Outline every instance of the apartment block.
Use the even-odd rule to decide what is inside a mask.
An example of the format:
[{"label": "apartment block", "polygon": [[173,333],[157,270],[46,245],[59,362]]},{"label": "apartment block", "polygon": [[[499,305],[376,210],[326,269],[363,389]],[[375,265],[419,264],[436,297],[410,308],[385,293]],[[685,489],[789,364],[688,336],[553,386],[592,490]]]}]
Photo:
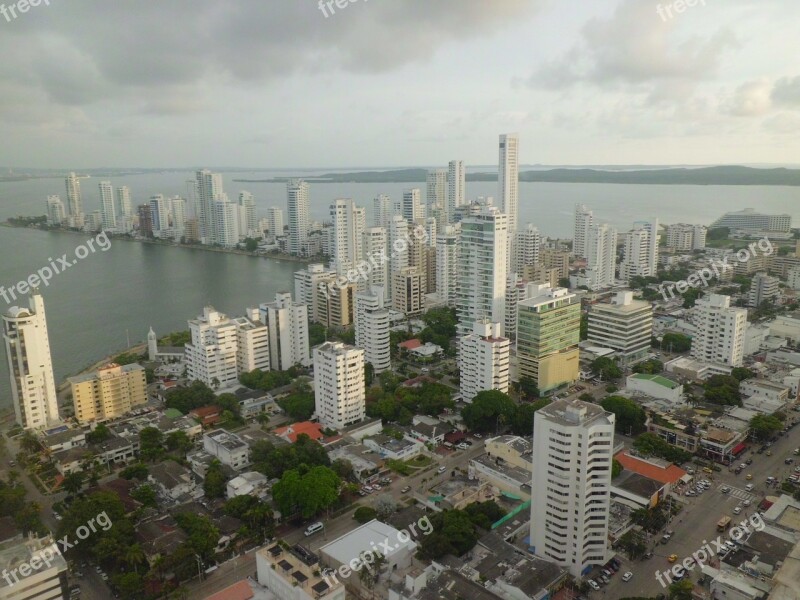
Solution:
[{"label": "apartment block", "polygon": [[147,403],[147,384],[144,366],[136,364],[121,365],[111,363],[94,372],[68,378],[71,388],[75,417],[81,423],[114,419],[127,413],[136,407]]}]

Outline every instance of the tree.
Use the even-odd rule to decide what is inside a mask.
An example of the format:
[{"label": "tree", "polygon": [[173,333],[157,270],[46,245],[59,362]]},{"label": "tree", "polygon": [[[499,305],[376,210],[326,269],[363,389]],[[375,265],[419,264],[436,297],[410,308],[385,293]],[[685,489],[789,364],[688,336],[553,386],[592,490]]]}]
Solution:
[{"label": "tree", "polygon": [[139,435],[140,441],[140,456],[145,460],[154,461],[161,457],[164,453],[163,442],[163,433],[158,429],[154,427],[146,427],[140,431]]},{"label": "tree", "polygon": [[432,516],[430,520],[433,526],[432,533],[420,539],[420,554],[422,558],[433,560],[440,558],[448,553],[460,556],[472,549],[477,541],[477,535],[475,526],[466,512],[459,510],[446,510]]},{"label": "tree", "polygon": [[707,402],[729,406],[742,406],[741,396],[739,390],[739,382],[735,377],[727,375],[713,375],[708,379],[704,385],[704,397]]},{"label": "tree", "polygon": [[121,477],[128,480],[135,479],[143,480],[147,479],[148,473],[147,467],[142,463],[138,463],[127,467],[120,472]]},{"label": "tree", "polygon": [[397,505],[392,495],[387,493],[388,494],[383,494],[377,497],[373,505],[377,515],[380,520],[385,521],[397,510]]},{"label": "tree", "polygon": [[687,578],[680,581],[673,582],[669,587],[669,600],[693,600],[693,593],[694,585],[691,579]]},{"label": "tree", "polygon": [[175,519],[179,527],[187,534],[188,538],[187,542],[193,551],[198,554],[203,558],[207,560],[213,558],[215,550],[220,538],[220,532],[208,517],[188,512],[175,514]]},{"label": "tree", "polygon": [[61,486],[68,494],[73,495],[78,493],[83,488],[84,480],[84,474],[81,472],[72,472],[65,476]]},{"label": "tree", "polygon": [[205,493],[208,498],[220,498],[225,496],[227,479],[224,473],[222,465],[220,461],[216,459],[211,461],[206,473],[203,486]]},{"label": "tree", "polygon": [[291,393],[278,401],[279,406],[293,419],[297,421],[306,421],[311,417],[315,409],[315,397],[313,392],[307,383],[301,383],[295,387]]},{"label": "tree", "polygon": [[616,423],[615,428],[620,433],[631,435],[640,433],[645,430],[646,414],[643,408],[633,401],[627,398],[620,396],[609,396],[601,402],[601,406],[606,410],[615,414],[616,418]]},{"label": "tree", "polygon": [[124,556],[124,562],[133,567],[135,572],[138,574],[138,568],[146,562],[146,556],[139,544],[133,544],[126,549]]},{"label": "tree", "polygon": [[695,305],[696,301],[704,295],[702,290],[698,288],[689,288],[686,292],[682,294],[683,300],[683,308],[691,308]]},{"label": "tree", "polygon": [[106,425],[101,423],[96,426],[94,430],[86,434],[86,440],[88,444],[100,444],[105,441],[111,437],[111,432]]},{"label": "tree", "polygon": [[322,466],[315,466],[303,475],[297,470],[293,469],[285,472],[279,481],[273,487],[273,498],[276,505],[284,517],[298,514],[303,518],[308,518],[329,507],[338,499],[341,480],[330,468]]},{"label": "tree", "polygon": [[666,333],[662,338],[660,344],[660,348],[669,352],[678,353],[688,352],[691,348],[691,338],[685,335],[676,333]]},{"label": "tree", "polygon": [[623,373],[619,366],[611,359],[607,357],[600,357],[591,362],[591,370],[605,380],[615,380],[620,378]]},{"label": "tree", "polygon": [[157,507],[157,496],[153,487],[148,484],[144,484],[135,489],[130,493],[131,497],[147,507]]},{"label": "tree", "polygon": [[491,526],[506,515],[506,511],[501,508],[496,502],[491,501],[472,503],[465,508],[465,512],[474,525],[487,531],[491,530]]},{"label": "tree", "polygon": [[588,313],[582,313],[581,316],[579,333],[580,331],[580,340],[584,341],[588,339]]},{"label": "tree", "polygon": [[616,478],[622,472],[624,468],[622,464],[616,459],[612,459],[612,479]]},{"label": "tree", "polygon": [[192,449],[193,445],[192,442],[188,436],[184,431],[178,430],[180,431],[175,431],[168,434],[165,441],[166,448],[171,451],[177,451],[181,456],[185,456],[188,451]]},{"label": "tree", "polygon": [[255,239],[247,237],[244,241],[245,250],[249,252],[255,252],[258,248],[258,241]]},{"label": "tree", "polygon": [[129,572],[113,576],[112,580],[123,598],[127,600],[132,600],[141,597],[142,591],[144,587],[144,582],[142,577],[136,572]]},{"label": "tree", "polygon": [[535,412],[549,404],[550,400],[546,398],[530,403],[524,403],[517,406],[510,422],[511,430],[515,435],[528,436],[532,434],[533,428],[533,423]]},{"label": "tree", "polygon": [[487,432],[496,429],[501,418],[506,423],[510,422],[516,411],[516,406],[507,394],[496,390],[480,391],[462,411],[462,417],[465,423],[472,431]]},{"label": "tree", "polygon": [[373,520],[373,519],[377,518],[377,512],[374,508],[366,506],[361,506],[353,513],[353,518],[361,524],[363,524]]},{"label": "tree", "polygon": [[187,387],[181,387],[168,391],[165,398],[165,406],[168,408],[174,408],[185,414],[196,408],[213,404],[216,398],[215,393],[205,383],[195,380]]},{"label": "tree", "polygon": [[521,394],[526,398],[538,398],[540,393],[538,389],[536,380],[528,376],[521,377],[518,385]]},{"label": "tree", "polygon": [[20,440],[20,448],[24,451],[31,454],[37,453],[42,450],[42,446],[37,438],[30,430],[26,430],[23,434]]},{"label": "tree", "polygon": [[646,456],[656,456],[677,464],[685,462],[691,459],[692,454],[679,448],[674,447],[657,435],[653,433],[643,433],[636,438],[633,443],[633,447]]},{"label": "tree", "polygon": [[755,372],[747,368],[743,367],[736,367],[732,369],[731,376],[735,378],[739,382],[749,379],[753,378],[757,375]]},{"label": "tree", "polygon": [[652,359],[636,364],[632,369],[634,373],[655,374],[661,373],[663,371],[664,367],[662,362],[656,359]]},{"label": "tree", "polygon": [[774,415],[759,415],[752,417],[750,424],[750,432],[752,437],[757,440],[763,440],[768,439],[783,429],[783,421]]}]

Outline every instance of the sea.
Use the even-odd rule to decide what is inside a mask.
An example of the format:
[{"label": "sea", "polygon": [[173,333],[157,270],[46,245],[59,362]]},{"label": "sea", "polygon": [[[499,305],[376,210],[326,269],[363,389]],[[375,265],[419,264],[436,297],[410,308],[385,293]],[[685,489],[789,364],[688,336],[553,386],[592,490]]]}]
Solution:
[{"label": "sea", "polygon": [[[293,272],[303,267],[296,262],[117,240],[113,240],[107,252],[98,248],[57,275],[41,291],[45,302],[52,357],[57,381],[79,372],[95,362],[145,340],[150,326],[160,336],[172,331],[187,329],[187,320],[197,317],[207,304],[230,315],[242,315],[245,308],[274,300],[276,292],[293,289]],[[572,237],[574,205],[581,202],[594,210],[596,220],[607,222],[624,232],[636,221],[658,217],[663,224],[679,222],[709,224],[724,213],[749,207],[764,212],[791,213],[795,225],[800,227],[800,187],[644,185],[553,183],[520,183],[519,224],[534,223],[546,237]],[[65,254],[72,256],[92,235],[0,227],[0,284],[6,289]],[[193,174],[191,170],[81,179],[84,211],[99,209],[99,181],[109,179],[115,188],[126,184],[131,190],[134,207],[156,194],[187,196]],[[404,189],[419,186],[425,195],[424,181],[418,184],[348,183],[312,183],[310,193],[311,220],[324,221],[327,217],[331,200],[350,197],[367,209],[367,222],[371,223],[372,199],[380,193],[399,199]],[[16,216],[44,215],[47,195],[58,194],[66,201],[64,178],[43,178],[23,181],[0,182],[0,221]],[[254,194],[261,217],[271,205],[286,209],[286,187],[284,183],[233,181],[293,176],[306,177],[331,171],[285,171],[223,172],[224,189],[233,200],[242,189]],[[466,198],[497,197],[496,182],[468,182]],[[11,406],[7,359],[0,360],[0,407]],[[18,302],[0,298],[0,310],[5,311]]]}]

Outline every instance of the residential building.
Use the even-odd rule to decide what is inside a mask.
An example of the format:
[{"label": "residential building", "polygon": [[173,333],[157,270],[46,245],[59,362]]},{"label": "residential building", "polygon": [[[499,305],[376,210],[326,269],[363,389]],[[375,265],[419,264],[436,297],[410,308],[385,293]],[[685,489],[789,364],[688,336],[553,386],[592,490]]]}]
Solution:
[{"label": "residential building", "polygon": [[569,277],[570,263],[570,255],[568,251],[551,249],[544,249],[541,253],[541,261],[543,266],[547,269],[558,269],[558,279],[566,278]]},{"label": "residential building", "polygon": [[532,484],[530,545],[536,555],[569,569],[571,576],[581,577],[588,567],[604,564],[611,556],[608,541],[610,514],[610,495],[614,440],[615,415],[605,411],[598,405],[577,400],[559,400],[535,412],[533,438],[534,456],[544,458],[534,462]]},{"label": "residential building", "polygon": [[369,227],[364,232],[364,259],[369,266],[366,278],[365,287],[367,289],[381,287],[389,293],[390,282],[389,277],[389,261],[387,257],[387,247],[388,239],[387,230],[382,227]]},{"label": "residential building", "polygon": [[297,364],[309,364],[308,308],[305,304],[293,301],[290,292],[280,292],[273,303],[261,304],[259,308],[261,321],[267,324],[270,349],[270,364],[272,369],[284,371]]},{"label": "residential building", "polygon": [[256,551],[256,577],[260,585],[265,587],[277,600],[345,600],[346,596],[344,584],[335,579],[322,576],[323,569],[316,554],[306,553],[300,554],[296,549],[283,546],[280,542],[270,546],[266,546]]},{"label": "residential building", "polygon": [[259,369],[263,371],[270,371],[269,327],[260,320],[260,308],[248,308],[246,317],[236,317],[233,321],[236,327],[237,349],[237,370],[240,374]]},{"label": "residential building", "polygon": [[464,401],[471,402],[478,392],[488,390],[497,390],[507,394],[509,386],[509,363],[511,343],[509,339],[501,336],[502,326],[498,323],[493,323],[487,319],[474,321],[472,333],[459,339],[459,350],[460,390]]},{"label": "residential building", "polygon": [[453,160],[449,162],[447,176],[447,200],[445,214],[445,219],[448,224],[454,221],[456,210],[466,204],[465,199],[465,191],[466,187],[465,182],[465,168],[463,160]]},{"label": "residential building", "polygon": [[121,186],[116,189],[116,196],[120,217],[129,218],[133,216],[131,196],[131,192],[129,186]]},{"label": "residential building", "polygon": [[390,218],[388,232],[389,230],[389,243],[390,265],[389,273],[393,274],[398,272],[409,265],[409,256],[408,249],[410,238],[409,223],[400,215],[395,215]]},{"label": "residential building", "polygon": [[363,261],[363,245],[365,226],[365,213],[363,208],[356,207],[351,199],[336,199],[330,206],[330,214],[333,225],[330,252],[332,259],[331,267],[336,269],[338,275],[346,275],[357,267]]},{"label": "residential building", "polygon": [[666,231],[666,247],[681,251],[702,250],[705,246],[707,234],[707,227],[700,225],[695,225],[680,223],[667,226]]},{"label": "residential building", "polygon": [[425,213],[421,198],[421,190],[418,188],[404,190],[402,201],[402,215],[404,219],[410,223],[416,222],[416,221],[425,217]]},{"label": "residential building", "polygon": [[67,200],[67,212],[68,216],[77,217],[82,217],[83,213],[82,193],[81,192],[80,180],[75,172],[70,172],[65,180]]},{"label": "residential building", "polygon": [[458,262],[460,239],[460,225],[446,225],[443,230],[438,231],[436,242],[436,291],[443,304],[450,307],[455,306],[457,301],[458,279]]},{"label": "residential building", "polygon": [[325,268],[324,264],[320,263],[309,264],[305,270],[299,270],[294,273],[295,287],[295,298],[298,303],[307,305],[310,319],[314,322],[322,322],[322,318],[316,305],[316,299],[321,287],[327,290],[332,288],[337,280],[337,276],[336,272]]},{"label": "residential building", "polygon": [[220,194],[213,204],[213,215],[215,231],[214,239],[214,243],[226,248],[235,248],[243,237],[240,229],[240,207],[236,204],[230,202],[226,194]]},{"label": "residential building", "polygon": [[[518,224],[519,174],[519,138],[517,133],[500,135],[499,144],[499,169],[498,173],[500,208],[507,218],[507,224],[509,235],[509,241],[513,240],[513,236],[516,232]],[[514,255],[509,251],[509,257]]]},{"label": "residential building", "polygon": [[574,225],[573,244],[572,254],[578,258],[588,258],[587,251],[588,247],[589,233],[594,224],[593,212],[582,204],[576,204],[575,209]]},{"label": "residential building", "polygon": [[552,288],[546,284],[531,283],[527,292],[527,298],[518,304],[517,351],[519,377],[530,377],[535,382],[540,392],[547,392],[561,386],[570,384],[579,379],[580,303],[576,295],[563,288]]},{"label": "residential building", "polygon": [[260,235],[258,224],[258,220],[255,199],[252,193],[243,190],[239,193],[238,202],[240,220],[239,225],[240,234],[242,238],[247,237],[254,238]]},{"label": "residential building", "polygon": [[390,316],[389,311],[385,304],[384,289],[376,288],[369,291],[356,294],[355,303],[355,345],[365,351],[365,362],[371,364],[376,374],[391,369],[390,344]]},{"label": "residential building", "polygon": [[800,290],[800,267],[795,267],[788,270],[787,284],[789,288],[796,291]]},{"label": "residential building", "polygon": [[32,533],[25,537],[21,534],[12,535],[6,534],[0,542],[0,568],[3,574],[4,581],[0,590],[0,600],[58,600],[69,598],[68,577],[68,565],[57,542],[50,535],[40,538]]},{"label": "residential building", "polygon": [[139,233],[142,237],[149,238],[153,238],[153,222],[150,204],[144,204],[137,207],[139,227]]},{"label": "residential building", "polygon": [[515,253],[512,270],[517,273],[522,273],[525,266],[539,264],[540,260],[540,256],[541,236],[539,230],[532,223],[528,223],[524,229],[516,232],[515,231],[516,241],[514,248]]},{"label": "residential building", "polygon": [[90,421],[103,421],[120,417],[136,407],[147,403],[147,385],[144,367],[138,364],[119,365],[115,363],[110,363],[96,371],[68,378],[71,388],[75,418],[82,423]]},{"label": "residential building", "polygon": [[250,464],[249,451],[249,446],[237,435],[229,432],[223,429],[218,429],[203,435],[203,449],[209,454],[215,457],[224,465],[226,465],[236,470],[242,469]]},{"label": "residential building", "polygon": [[44,429],[59,421],[58,406],[43,297],[34,289],[28,301],[28,308],[13,306],[2,316],[4,328],[4,340],[8,363],[12,401],[17,423],[24,429]]},{"label": "residential building", "polygon": [[620,264],[620,279],[627,281],[634,277],[655,277],[657,273],[659,230],[658,218],[651,221],[634,223],[634,229],[625,234],[625,250],[623,260]]},{"label": "residential building", "polygon": [[505,313],[504,332],[505,336],[512,340],[516,339],[516,334],[518,311],[518,305],[520,301],[525,299],[527,290],[527,283],[515,272],[508,274],[505,295]]},{"label": "residential building", "polygon": [[102,226],[104,230],[113,229],[116,227],[116,215],[113,189],[111,183],[108,181],[102,181],[99,185],[102,220]]},{"label": "residential building", "polygon": [[653,328],[653,306],[649,301],[633,300],[633,291],[622,291],[616,293],[610,303],[596,303],[591,306],[588,316],[588,340],[592,345],[613,349],[624,367],[640,361],[650,354]]},{"label": "residential building", "polygon": [[472,331],[472,325],[476,320],[487,318],[496,323],[505,323],[505,292],[508,261],[508,237],[510,228],[507,216],[496,207],[484,205],[480,212],[461,221],[461,231],[458,262],[457,296],[456,305],[459,323],[459,330],[462,335]]},{"label": "residential building", "polygon": [[47,224],[51,226],[59,226],[66,222],[66,213],[64,205],[62,201],[58,195],[49,195],[46,202],[47,212]]},{"label": "residential building", "polygon": [[424,289],[423,276],[417,267],[404,267],[393,274],[392,297],[392,308],[407,315],[416,315],[421,313],[424,309]]},{"label": "residential building", "polygon": [[775,300],[780,296],[780,287],[779,289],[780,280],[776,277],[771,276],[766,273],[758,273],[752,278],[748,296],[748,306],[752,308],[757,308],[765,303],[774,304]]},{"label": "residential building", "polygon": [[711,294],[698,300],[693,310],[696,333],[692,339],[691,356],[697,359],[713,363],[717,363],[731,367],[738,367],[742,365],[745,333],[747,325],[747,309],[730,307],[730,297],[716,294]]},{"label": "residential building", "polygon": [[149,202],[151,213],[153,233],[158,237],[165,237],[165,233],[169,226],[170,202],[166,200],[162,194],[158,194],[150,197]]},{"label": "residential building", "polygon": [[350,283],[340,284],[318,287],[313,310],[318,317],[318,322],[326,327],[343,328],[349,328],[353,324],[355,316],[355,297],[357,290],[356,283]]},{"label": "residential building", "polygon": [[364,364],[365,350],[337,342],[326,342],[314,350],[314,373],[316,412],[318,420],[323,426],[337,430],[365,419],[365,395]]},{"label": "residential building", "polygon": [[388,229],[392,218],[395,214],[391,199],[388,195],[379,195],[373,199],[373,226]]},{"label": "residential building", "polygon": [[217,242],[216,237],[217,227],[215,221],[215,203],[223,193],[222,174],[214,173],[206,169],[195,172],[195,181],[196,199],[195,214],[198,220],[201,238],[204,244],[212,244]]},{"label": "residential building", "polygon": [[284,232],[284,211],[279,207],[273,207],[275,206],[267,208],[267,215],[268,229],[271,235],[276,236],[281,236]]},{"label": "residential building", "polygon": [[771,214],[757,213],[751,207],[740,211],[726,213],[710,225],[709,229],[727,227],[733,231],[738,230],[753,233],[776,232],[783,232],[787,233],[791,231],[791,215],[787,214]]},{"label": "residential building", "polygon": [[[408,244],[408,266],[412,268],[416,268],[421,276],[421,292],[423,296],[429,292],[428,284],[430,251],[430,247],[427,242],[425,221],[421,219],[416,222],[410,224],[410,234]],[[433,274],[435,278],[435,265],[433,265]]]},{"label": "residential building", "polygon": [[[436,213],[446,218],[446,211],[448,199],[448,187],[447,183],[448,177],[448,169],[436,169],[428,172],[426,179],[426,198],[427,216],[431,217]],[[445,219],[442,219],[441,225],[442,227],[446,224]]]},{"label": "residential building", "polygon": [[215,389],[224,388],[238,384],[237,357],[237,325],[224,314],[217,311],[212,306],[206,306],[202,315],[188,322],[191,338],[191,342],[185,345],[187,375],[188,381],[198,380]]},{"label": "residential building", "polygon": [[288,243],[288,252],[293,255],[301,255],[308,236],[309,224],[309,183],[299,179],[292,179],[287,184],[287,203],[289,234]]},{"label": "residential building", "polygon": [[571,286],[576,287],[584,285],[591,290],[599,290],[613,286],[615,281],[616,258],[617,252],[617,231],[607,224],[593,224],[589,230],[586,246],[587,264],[584,273],[571,277]]}]

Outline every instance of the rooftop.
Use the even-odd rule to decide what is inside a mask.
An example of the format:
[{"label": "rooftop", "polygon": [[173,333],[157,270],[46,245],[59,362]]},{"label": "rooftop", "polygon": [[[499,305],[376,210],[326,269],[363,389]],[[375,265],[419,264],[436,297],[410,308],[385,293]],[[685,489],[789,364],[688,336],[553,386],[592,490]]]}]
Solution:
[{"label": "rooftop", "polygon": [[[669,483],[673,483],[681,479],[687,472],[670,463],[656,458],[650,458],[636,457],[624,452],[620,452],[614,457],[625,469],[664,484]],[[614,483],[616,486],[616,479]]]},{"label": "rooftop", "polygon": [[601,419],[607,419],[609,423],[614,422],[609,418],[611,413],[606,412],[603,408],[598,405],[574,399],[563,399],[554,402],[539,410],[537,414],[547,418],[552,421],[566,425],[585,425],[593,421]]},{"label": "rooftop", "polygon": [[354,558],[358,557],[360,553],[373,547],[379,547],[384,540],[392,540],[392,549],[385,553],[387,558],[406,548],[412,552],[416,549],[417,544],[410,540],[403,542],[398,539],[399,530],[375,519],[349,532],[320,548],[319,552],[326,555],[340,564],[347,564]]},{"label": "rooftop", "polygon": [[670,389],[674,389],[681,386],[680,384],[660,375],[654,375],[640,373],[633,375],[633,379],[647,380],[667,388]]},{"label": "rooftop", "polygon": [[241,440],[238,435],[229,432],[223,429],[219,429],[205,435],[213,441],[229,450],[236,450],[242,448],[246,448],[247,444]]}]

